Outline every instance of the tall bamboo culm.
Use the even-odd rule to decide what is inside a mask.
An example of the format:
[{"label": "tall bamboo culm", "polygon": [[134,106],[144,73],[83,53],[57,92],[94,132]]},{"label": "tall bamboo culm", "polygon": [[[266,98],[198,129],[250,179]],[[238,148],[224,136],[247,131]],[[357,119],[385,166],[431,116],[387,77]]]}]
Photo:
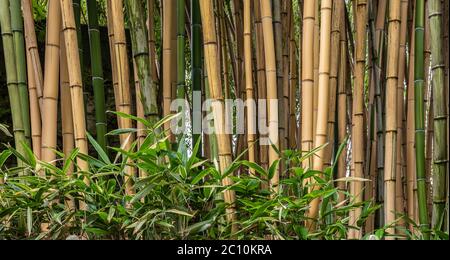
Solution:
[{"label": "tall bamboo culm", "polygon": [[[353,0],[356,15],[355,20],[356,35],[355,40],[355,77],[353,97],[353,116],[352,143],[353,177],[358,178],[364,178],[364,111],[364,96],[365,64],[366,51],[365,53],[366,39],[367,3],[367,0]],[[363,198],[363,183],[359,181],[351,182],[351,193],[354,198],[354,202],[357,203],[361,202]],[[355,225],[361,214],[361,208],[357,208],[350,212],[350,225]],[[351,230],[349,233],[349,239],[359,239],[361,236],[361,231],[357,230]]]},{"label": "tall bamboo culm", "polygon": [[[318,101],[318,106],[317,123],[315,141],[314,147],[318,148],[323,146],[327,143],[329,102],[330,90],[330,71],[331,49],[331,31],[333,0],[321,0],[321,11],[320,15],[321,19],[320,38],[320,50],[319,73],[319,87],[318,89],[320,98]],[[321,148],[314,157],[313,166],[315,170],[322,171],[324,166],[324,159],[325,151]],[[320,199],[316,199],[312,201],[308,217],[315,220],[318,215]]]},{"label": "tall bamboo culm", "polygon": [[[131,101],[129,81],[129,66],[126,45],[125,29],[124,25],[123,0],[115,0],[110,2],[111,6],[111,16],[114,34],[114,58],[117,77],[117,86],[116,90],[117,92],[116,97],[119,101],[119,112],[127,114],[131,114]],[[126,194],[134,194],[133,185],[133,178],[135,174],[135,169],[130,166],[126,166],[125,172]],[[121,136],[121,147],[125,150],[130,150],[134,141],[134,135],[130,133]],[[120,122],[121,128],[128,129],[132,127],[132,123],[130,119],[123,118],[119,118]]]},{"label": "tall bamboo culm", "polygon": [[[254,101],[253,74],[252,65],[252,34],[251,30],[252,26],[251,19],[251,13],[252,0],[244,0],[244,49],[245,77],[246,99],[250,102],[247,108],[247,136],[248,154],[248,158],[250,162],[256,162],[255,158],[256,152],[255,142],[256,142],[255,136],[256,132],[256,104]],[[255,174],[253,169],[250,174]]]},{"label": "tall bamboo culm", "polygon": [[37,47],[37,43],[34,24],[34,19],[30,0],[22,0],[22,9],[24,20],[25,43],[26,47],[27,68],[28,86],[30,105],[30,109],[32,149],[37,159],[41,159],[42,125],[41,109],[42,103],[42,90],[43,80],[41,64]]},{"label": "tall bamboo culm", "polygon": [[92,81],[94,92],[96,124],[96,137],[97,141],[104,151],[106,151],[107,141],[107,136],[106,138],[107,130],[106,114],[105,103],[105,95],[104,82],[102,58],[101,42],[100,35],[97,10],[98,8],[96,0],[87,0],[88,25],[89,27],[90,55],[91,61]]},{"label": "tall bamboo culm", "polygon": [[[30,57],[31,63],[26,64],[33,69],[33,73],[34,83],[36,87],[36,93],[39,103],[40,113],[42,113],[43,93],[43,76],[41,63],[38,50],[36,35],[35,31],[34,18],[32,8],[32,0],[22,0],[22,9],[24,20],[24,25],[26,46],[27,52]],[[33,116],[30,117],[33,119]]]},{"label": "tall bamboo culm", "polygon": [[42,128],[42,158],[44,162],[53,163],[56,157],[55,151],[57,148],[57,123],[58,105],[59,83],[60,48],[61,16],[61,7],[58,0],[50,0],[49,2],[47,23],[46,36],[45,66],[44,75],[43,103]]},{"label": "tall bamboo culm", "polygon": [[[316,17],[315,16],[315,1],[319,0],[305,0],[304,2],[302,46],[302,77],[301,114],[302,112],[301,120],[302,134],[301,139],[302,147],[302,151],[306,152],[312,150],[313,146],[313,111],[314,89],[314,66],[313,68],[314,60],[314,26]],[[312,167],[311,158],[304,161],[304,167],[308,168]]]},{"label": "tall bamboo culm", "polygon": [[[72,2],[71,0],[60,0],[61,5],[62,23],[64,33],[66,53],[67,58],[69,79],[71,96],[74,131],[75,145],[79,149],[79,153],[88,154],[88,147],[86,133],[86,126],[84,104],[83,89],[77,37],[75,21]],[[82,171],[87,172],[89,167],[86,161],[79,158],[77,161],[78,168]],[[85,178],[84,182],[88,182],[87,178]]]},{"label": "tall bamboo culm", "polygon": [[[2,37],[5,60],[6,77],[10,102],[13,125],[13,130],[16,149],[23,154],[24,150],[22,144],[27,142],[26,141],[25,131],[23,126],[22,111],[20,100],[20,94],[17,74],[16,59],[14,49],[14,39],[11,24],[11,20],[9,0],[0,0],[0,25]],[[18,166],[22,165],[22,161],[18,158]]]},{"label": "tall bamboo culm", "polygon": [[20,102],[22,109],[21,109],[24,132],[26,140],[26,145],[29,146],[31,145],[31,139],[30,112],[30,108],[27,81],[26,56],[24,34],[24,29],[22,13],[21,8],[21,2],[17,0],[12,0],[14,1],[10,1],[11,23],[11,28],[13,32],[14,44],[14,49],[16,61],[16,67],[19,91]]},{"label": "tall bamboo culm", "polygon": [[[201,102],[202,78],[202,32],[200,12],[199,0],[191,0],[191,54],[192,70],[191,72],[192,88],[195,94],[192,98],[194,104],[196,99],[200,98]],[[202,110],[195,110],[196,107],[194,105],[192,123],[193,125],[193,143],[196,144],[201,140],[201,134],[199,134],[202,130]],[[198,156],[202,154],[202,149],[199,148],[199,152]],[[200,144],[200,148],[203,146]]]},{"label": "tall bamboo culm", "polygon": [[447,146],[448,142],[447,135],[448,128],[447,115],[447,110],[445,105],[448,101],[445,89],[445,63],[442,43],[443,43],[441,24],[442,22],[442,14],[443,8],[440,0],[428,0],[430,25],[431,43],[431,49],[433,58],[431,66],[432,70],[432,77],[434,108],[433,106],[434,118],[434,132],[433,145],[434,149],[433,160],[433,213],[432,226],[437,230],[443,230],[445,215],[446,191],[446,178],[448,178],[448,161]]},{"label": "tall bamboo culm", "polygon": [[[280,157],[274,147],[278,148],[279,141],[278,126],[278,114],[277,91],[277,80],[276,57],[274,41],[273,19],[270,0],[261,0],[260,2],[262,26],[263,28],[265,55],[266,74],[268,111],[269,135],[269,142],[271,146],[269,149],[269,165],[273,165]],[[277,170],[272,180],[269,181],[276,192],[278,190],[279,178],[279,173]]]},{"label": "tall bamboo culm", "polygon": [[415,98],[415,118],[416,164],[417,186],[418,205],[420,226],[424,233],[424,238],[429,240],[429,235],[426,230],[429,226],[427,208],[427,194],[426,187],[425,164],[425,133],[424,98],[424,25],[425,11],[424,0],[416,0],[415,27],[415,62],[414,66]]},{"label": "tall bamboo culm", "polygon": [[[204,48],[206,68],[208,75],[208,86],[213,110],[215,131],[217,138],[218,145],[219,165],[220,170],[223,174],[232,162],[232,155],[231,142],[228,136],[223,133],[224,127],[224,104],[222,86],[220,79],[220,67],[219,63],[216,31],[215,24],[213,2],[209,0],[200,0],[200,6],[203,29]],[[232,234],[237,233],[237,226],[234,222],[237,220],[235,205],[235,192],[231,190],[227,190],[224,194],[224,201],[229,205],[227,209],[227,219],[229,223],[231,223]],[[233,184],[232,180],[228,177],[223,179],[223,185],[227,187]]]},{"label": "tall bamboo culm", "polygon": [[[172,81],[174,77],[174,73],[176,76],[176,71],[173,71],[174,63],[174,55],[176,55],[175,46],[172,41],[173,35],[176,29],[175,16],[176,12],[176,8],[173,7],[173,0],[162,0],[163,17],[162,40],[163,44],[162,49],[162,68],[163,76],[162,74],[163,100],[163,117],[171,114],[170,108],[172,100]],[[172,134],[168,132],[170,129],[170,122],[167,122],[164,126],[164,130],[170,135]]]},{"label": "tall bamboo culm", "polygon": [[[385,215],[385,223],[390,224],[394,222],[396,218],[396,184],[397,136],[397,112],[395,112],[397,108],[397,99],[398,69],[400,39],[399,39],[401,23],[401,1],[390,1],[389,10],[388,44],[387,58],[386,93],[386,118],[385,169],[384,176],[385,186]],[[395,228],[391,228],[386,231],[393,235],[395,234]],[[395,111],[392,113],[388,111]],[[393,237],[388,238],[393,239]]]}]

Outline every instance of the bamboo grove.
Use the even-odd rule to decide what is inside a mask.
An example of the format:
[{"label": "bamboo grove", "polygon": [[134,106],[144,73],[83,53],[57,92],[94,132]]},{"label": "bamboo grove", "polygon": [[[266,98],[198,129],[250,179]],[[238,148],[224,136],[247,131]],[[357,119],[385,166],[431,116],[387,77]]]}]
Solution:
[{"label": "bamboo grove", "polygon": [[[448,232],[448,85],[448,50],[449,1],[441,0],[109,0],[91,0],[0,0],[0,23],[5,73],[4,81],[9,93],[9,103],[0,104],[1,111],[9,108],[15,149],[25,157],[29,148],[39,161],[57,166],[61,153],[68,158],[75,148],[80,154],[112,158],[112,136],[107,132],[113,129],[119,136],[120,149],[127,152],[147,144],[146,125],[156,126],[155,131],[164,134],[171,149],[197,155],[213,163],[219,172],[226,174],[236,160],[245,160],[271,173],[262,189],[270,189],[274,195],[281,192],[294,167],[325,174],[331,170],[334,187],[340,191],[339,200],[340,208],[351,202],[356,204],[348,214],[348,224],[357,228],[349,229],[347,239],[359,239],[382,227],[391,235],[415,232],[416,225],[428,240],[432,231]],[[123,156],[115,159],[126,164],[123,181],[128,195],[136,194],[134,183],[149,173],[133,166],[133,158]],[[234,189],[224,191],[224,202],[230,205],[225,215],[233,233],[238,232],[239,211]],[[303,225],[312,233],[316,228],[316,220],[327,198],[315,198],[309,205]],[[39,48],[35,17],[37,4],[46,5],[45,48]],[[237,112],[230,117],[223,108],[228,100],[254,101],[239,117]],[[222,185],[229,188],[240,175],[258,175],[259,171],[240,167],[222,179]],[[187,131],[172,133],[170,119],[158,124],[163,119],[178,116],[186,116]],[[70,167],[69,175],[89,172],[90,166],[81,156]],[[93,87],[95,117],[87,117],[87,87]],[[281,159],[294,151],[312,155],[296,164]],[[364,200],[380,207],[361,224]],[[114,121],[108,120],[108,87],[113,93]],[[320,181],[311,177],[304,181],[310,193],[319,189]],[[183,100],[188,112],[172,107],[173,100]],[[207,100],[211,103],[210,111],[203,111],[201,104]],[[231,133],[222,131],[233,124],[237,125]],[[106,75],[105,56],[112,75]],[[106,27],[107,37],[101,37],[101,27]],[[88,39],[89,48],[83,48],[83,38]],[[88,26],[88,35],[82,33],[81,26]],[[112,78],[111,85],[105,84],[105,77]],[[205,112],[212,115],[205,124]],[[38,173],[44,177],[49,172],[42,170]],[[19,156],[16,165],[24,164]],[[95,150],[89,139],[95,139]],[[240,121],[243,132],[238,131]]]}]

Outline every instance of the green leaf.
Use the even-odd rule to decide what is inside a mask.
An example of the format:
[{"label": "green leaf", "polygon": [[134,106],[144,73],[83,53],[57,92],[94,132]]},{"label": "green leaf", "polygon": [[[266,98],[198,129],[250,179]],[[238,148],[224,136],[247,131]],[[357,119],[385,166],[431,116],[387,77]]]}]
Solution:
[{"label": "green leaf", "polygon": [[6,161],[12,154],[13,153],[9,150],[5,150],[0,153],[0,168],[3,167],[3,166]]},{"label": "green leaf", "polygon": [[13,135],[8,131],[10,130],[8,130],[6,125],[0,124],[0,131],[4,133],[5,135],[9,137],[13,137]]},{"label": "green leaf", "polygon": [[271,180],[272,180],[278,170],[278,166],[280,162],[280,159],[276,159],[278,160],[274,161],[272,165],[270,166],[268,174],[268,179]]},{"label": "green leaf", "polygon": [[27,228],[28,236],[31,236],[32,232],[32,221],[33,223],[32,216],[32,209],[29,207],[27,207]]},{"label": "green leaf", "polygon": [[167,213],[171,213],[175,214],[189,217],[193,217],[193,215],[184,211],[179,210],[175,209],[171,209],[166,211]]},{"label": "green leaf", "polygon": [[101,159],[107,164],[111,164],[111,162],[108,156],[104,150],[92,136],[88,133],[86,133],[89,141],[92,145],[98,154]]}]

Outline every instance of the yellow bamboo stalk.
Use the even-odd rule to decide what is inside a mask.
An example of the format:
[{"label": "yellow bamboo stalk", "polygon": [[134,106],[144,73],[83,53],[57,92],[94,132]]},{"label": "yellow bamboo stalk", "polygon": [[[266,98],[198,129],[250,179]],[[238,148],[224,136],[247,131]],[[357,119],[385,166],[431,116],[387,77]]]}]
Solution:
[{"label": "yellow bamboo stalk", "polygon": [[[329,104],[330,86],[330,70],[331,48],[331,34],[332,12],[333,0],[322,0],[321,3],[320,51],[319,72],[319,78],[318,93],[320,97],[318,104],[317,124],[316,128],[315,145],[316,148],[325,145],[327,141],[327,137],[328,129],[327,130]],[[318,171],[323,171],[324,163],[324,150],[320,149],[314,157],[313,164],[314,169]],[[320,199],[316,198],[311,202],[308,217],[313,220],[318,217]],[[314,186],[315,191],[318,187]]]},{"label": "yellow bamboo stalk", "polygon": [[[214,125],[218,143],[219,168],[222,173],[231,165],[232,161],[231,139],[224,133],[224,110],[225,106],[224,102],[222,86],[220,79],[219,53],[218,49],[214,15],[214,10],[212,1],[208,0],[200,0],[200,5],[203,28],[204,48],[206,67],[208,78],[208,85],[212,102]],[[234,222],[236,221],[235,196],[235,192],[231,190],[224,191],[224,200],[229,206],[227,209],[227,219],[229,223],[232,223],[232,234],[237,233],[237,226]],[[227,187],[233,184],[232,180],[228,177],[223,179],[222,184]]]},{"label": "yellow bamboo stalk", "polygon": [[[407,0],[401,0],[401,17],[400,40],[398,68],[397,98],[397,141],[396,184],[396,206],[395,206],[397,213],[402,214],[405,212],[405,202],[403,184],[403,180],[405,172],[403,170],[403,162],[406,156],[403,144],[405,138],[404,133],[403,124],[405,117],[405,88],[406,56],[406,43],[407,31],[408,9],[409,4]],[[405,223],[399,223],[402,227]]]},{"label": "yellow bamboo stalk", "polygon": [[56,155],[55,153],[57,141],[57,115],[58,107],[59,73],[60,38],[61,24],[61,11],[59,1],[55,0],[50,0],[48,13],[45,60],[44,88],[43,97],[42,139],[42,160],[49,163],[55,163]]},{"label": "yellow bamboo stalk", "polygon": [[[117,89],[118,94],[116,94],[120,102],[118,111],[127,114],[131,114],[131,101],[129,81],[129,68],[126,44],[125,30],[124,23],[123,4],[123,0],[115,0],[111,2],[111,15],[114,32],[114,55],[116,64],[117,80],[118,84]],[[130,166],[125,166],[125,174],[126,194],[134,194],[133,183],[133,179],[135,175],[135,169]],[[130,133],[121,137],[121,148],[125,150],[130,150],[134,141],[134,135]],[[132,128],[132,123],[130,119],[120,118],[122,128],[127,129]]]},{"label": "yellow bamboo stalk", "polygon": [[[163,38],[162,42],[163,42],[162,52],[163,66],[162,84],[163,88],[163,117],[171,114],[170,108],[172,100],[173,82],[174,77],[176,77],[176,70],[173,70],[174,65],[175,51],[175,46],[173,43],[173,36],[176,30],[175,18],[176,8],[171,5],[175,3],[171,0],[162,0],[163,10],[163,26],[162,30]],[[170,122],[167,122],[164,126],[164,131],[169,131],[170,127]],[[172,136],[172,134],[168,133]]]},{"label": "yellow bamboo stalk", "polygon": [[[82,79],[78,46],[76,27],[72,2],[72,0],[60,0],[62,19],[68,67],[68,69],[72,105],[73,122],[74,130],[75,146],[79,149],[80,153],[88,154],[88,147],[86,135],[86,127],[84,105],[83,94]],[[87,172],[89,167],[86,161],[79,158],[77,160],[78,167],[82,171]],[[87,178],[85,178],[85,182],[88,182]]]},{"label": "yellow bamboo stalk", "polygon": [[33,74],[28,77],[30,82],[32,78],[34,82],[35,91],[39,102],[40,114],[42,114],[43,102],[43,93],[44,83],[41,63],[38,48],[35,30],[34,20],[32,8],[32,0],[22,0],[22,9],[24,21],[24,26],[26,47],[27,53],[30,57],[30,62],[26,62],[30,68],[27,69],[33,69]]},{"label": "yellow bamboo stalk", "polygon": [[[261,17],[263,29],[264,41],[266,69],[267,97],[268,105],[267,104],[268,111],[269,133],[269,139],[271,146],[269,149],[269,166],[279,159],[279,156],[277,152],[272,146],[277,148],[279,145],[278,120],[278,105],[273,103],[277,101],[277,80],[276,57],[274,41],[273,19],[270,0],[261,0]],[[277,192],[278,191],[279,177],[278,171],[276,171],[272,180],[270,180],[272,188]]]},{"label": "yellow bamboo stalk", "polygon": [[[244,52],[245,74],[246,96],[247,100],[250,100],[253,104],[254,98],[253,80],[252,59],[252,34],[251,29],[252,25],[251,20],[251,0],[244,0]],[[256,142],[255,136],[256,132],[256,105],[249,104],[247,108],[247,129],[248,157],[250,162],[255,162],[256,152],[255,142]],[[255,174],[255,170],[251,170],[250,174]]]},{"label": "yellow bamboo stalk", "polygon": [[[60,42],[61,49],[60,62],[60,77],[61,115],[62,134],[63,140],[63,152],[66,157],[70,155],[73,150],[75,145],[74,140],[74,130],[73,117],[72,106],[68,68],[66,50],[63,31],[61,31]],[[67,209],[74,210],[75,208],[75,203],[74,199],[70,198],[66,203]],[[69,176],[73,176],[74,166],[72,162],[66,173]]]},{"label": "yellow bamboo stalk", "polygon": [[[409,65],[407,93],[407,114],[406,145],[407,145],[406,149],[407,161],[406,165],[407,169],[407,207],[408,217],[414,220],[418,220],[417,215],[417,206],[415,190],[416,180],[416,173],[415,142],[415,119],[414,108],[415,104],[414,83],[414,63],[415,57],[414,53],[415,49],[415,41],[414,43],[415,33],[413,28],[410,35],[409,56]],[[413,226],[411,224],[409,227],[412,232]],[[414,23],[410,26],[414,27]]]},{"label": "yellow bamboo stalk", "polygon": [[[389,10],[388,46],[387,60],[386,105],[386,126],[385,161],[385,173],[384,177],[385,185],[385,202],[384,206],[385,212],[385,223],[389,225],[395,222],[396,216],[396,183],[397,135],[397,90],[398,78],[400,37],[401,17],[401,1],[390,1]],[[386,231],[393,235],[395,234],[395,228],[390,228]],[[389,237],[389,239],[393,239],[393,237]]]},{"label": "yellow bamboo stalk", "polygon": [[[305,152],[312,150],[313,146],[313,142],[314,122],[313,118],[314,102],[314,46],[314,26],[316,17],[315,14],[315,0],[305,0],[304,3],[302,47],[302,102],[301,116],[302,136],[302,151]],[[304,161],[303,167],[308,168],[312,167],[312,157]]]},{"label": "yellow bamboo stalk", "polygon": [[[341,25],[341,29],[340,40],[340,57],[338,81],[338,139],[340,144],[343,143],[347,135],[347,78],[348,51],[347,48],[348,48],[346,32],[346,25],[344,17],[342,17]],[[338,179],[346,178],[347,168],[347,146],[343,151],[341,156],[339,157],[337,169],[338,173]],[[346,182],[339,182],[337,186],[341,192],[338,200],[340,203],[344,201],[345,197],[343,192],[346,191]]]}]

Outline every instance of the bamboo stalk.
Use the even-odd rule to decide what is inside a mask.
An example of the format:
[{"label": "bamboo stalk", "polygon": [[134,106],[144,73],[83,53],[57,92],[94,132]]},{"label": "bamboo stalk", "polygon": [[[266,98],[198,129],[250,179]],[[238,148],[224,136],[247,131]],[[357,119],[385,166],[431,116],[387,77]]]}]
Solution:
[{"label": "bamboo stalk", "polygon": [[95,107],[96,125],[96,136],[97,141],[104,151],[106,151],[107,141],[107,127],[105,103],[105,95],[103,71],[102,57],[100,33],[99,29],[97,8],[98,8],[96,0],[87,0],[87,5],[89,32],[90,50],[92,78],[92,82],[94,90]]},{"label": "bamboo stalk", "polygon": [[[232,162],[232,158],[231,143],[229,137],[223,133],[224,125],[224,102],[223,98],[222,85],[220,81],[220,73],[218,61],[218,53],[216,31],[214,20],[214,11],[212,1],[208,0],[200,0],[200,5],[203,28],[203,35],[205,43],[204,47],[206,67],[208,74],[208,79],[209,89],[212,101],[212,106],[214,118],[214,125],[218,143],[218,153],[220,170],[223,174]],[[238,231],[235,223],[236,219],[235,199],[235,193],[231,190],[227,190],[224,194],[225,203],[229,204],[227,211],[227,221],[232,224],[231,229],[231,233],[233,234]],[[228,177],[225,177],[222,182],[225,187],[229,186],[233,184],[232,180]]]},{"label": "bamboo stalk", "polygon": [[[81,73],[77,37],[75,21],[72,2],[71,0],[60,0],[61,5],[62,23],[64,34],[67,59],[68,64],[69,80],[71,93],[72,109],[74,129],[75,146],[78,148],[80,153],[88,154],[88,147],[86,135],[86,127],[84,105],[83,91]],[[85,161],[78,157],[77,164],[81,171],[87,172],[89,167],[86,161]],[[88,182],[87,177],[84,182]]]},{"label": "bamboo stalk", "polygon": [[[191,53],[192,69],[191,73],[192,87],[193,91],[197,92],[201,97],[202,79],[202,62],[201,57],[202,49],[202,41],[201,37],[202,29],[201,24],[200,11],[199,0],[191,0]],[[202,111],[199,105],[200,110],[194,110],[198,107],[194,105],[193,114],[193,118],[192,122],[193,126],[193,143],[196,144],[201,138],[202,125],[202,121],[201,117]],[[203,154],[200,148],[198,155]],[[191,99],[194,100],[195,96]]]},{"label": "bamboo stalk", "polygon": [[134,62],[136,65],[136,74],[139,81],[140,96],[138,100],[142,103],[144,111],[144,115],[151,123],[156,124],[159,116],[157,101],[158,90],[153,82],[152,78],[151,62],[148,41],[147,39],[148,35],[147,28],[145,24],[145,18],[143,10],[143,1],[127,0],[126,3],[129,14],[131,27],[132,42],[133,48]]},{"label": "bamboo stalk", "polygon": [[[251,16],[251,0],[244,0],[244,51],[245,55],[244,57],[245,67],[246,99],[251,102],[247,107],[247,129],[248,157],[250,162],[256,162],[255,158],[256,156],[256,146],[255,148],[256,141],[255,137],[256,131],[256,103],[254,103],[253,75],[252,68],[252,47]],[[249,172],[254,175],[256,171],[252,170]]]},{"label": "bamboo stalk", "polygon": [[[414,40],[415,36],[415,32],[412,28],[411,38],[409,48],[409,64],[407,98],[407,137],[406,135],[407,151],[406,150],[407,158],[406,157],[407,164],[407,205],[408,217],[416,221],[416,198],[414,190],[416,181],[416,174],[415,141],[415,127],[414,109],[415,105],[414,86],[414,71],[415,49],[415,44]],[[410,225],[410,229],[412,232],[413,227]]]},{"label": "bamboo stalk", "polygon": [[[266,81],[265,60],[265,56],[264,39],[262,23],[261,18],[261,14],[260,1],[254,1],[254,12],[256,31],[255,30],[256,36],[256,48],[257,56],[256,54],[257,62],[257,78],[258,86],[257,91],[259,100],[267,100],[267,86]],[[264,169],[268,169],[268,146],[259,144],[259,161],[261,165]],[[261,130],[261,122],[267,122],[267,107],[264,107],[266,110],[261,112],[262,108],[259,103],[258,121],[258,125]],[[268,138],[268,133],[262,132],[260,130],[260,139]]]},{"label": "bamboo stalk", "polygon": [[[347,81],[348,47],[346,29],[346,23],[344,17],[342,17],[341,28],[340,41],[340,57],[338,81],[338,139],[340,146],[344,142],[347,136]],[[347,163],[346,159],[347,155],[347,145],[341,155],[338,161],[337,172],[337,178],[342,179],[346,177],[347,171]],[[338,200],[340,203],[344,201],[345,197],[343,192],[347,190],[347,186],[345,182],[339,182],[337,186],[340,191]]]},{"label": "bamboo stalk", "polygon": [[[355,46],[355,74],[353,109],[353,115],[352,146],[353,150],[352,155],[354,172],[353,173],[353,177],[360,178],[364,178],[364,128],[363,124],[364,120],[364,90],[365,68],[365,53],[366,31],[367,9],[367,0],[356,0],[355,11],[356,11],[355,24],[356,31]],[[363,198],[363,183],[359,182],[351,182],[352,187],[351,192],[354,197],[354,202],[357,203],[361,202]],[[350,213],[349,225],[355,225],[361,214],[361,208],[357,208]],[[361,232],[358,230],[351,230],[349,237],[351,239],[357,239],[361,237]]]},{"label": "bamboo stalk", "polygon": [[[0,0],[0,24],[5,60],[6,78],[11,109],[11,112],[13,124],[13,130],[16,148],[19,153],[24,154],[22,143],[26,143],[25,131],[23,126],[22,113],[22,107],[20,101],[20,94],[17,74],[16,59],[14,49],[14,39],[11,24],[11,20],[9,0]],[[18,158],[17,161],[19,167],[24,163]]]},{"label": "bamboo stalk", "polygon": [[[122,0],[111,1],[111,15],[114,31],[114,50],[117,74],[117,80],[118,84],[117,89],[117,96],[119,100],[119,112],[127,114],[131,114],[131,102],[129,80],[129,66],[126,45],[126,41],[124,23],[123,4]],[[125,172],[126,194],[134,194],[133,183],[133,179],[135,175],[135,169],[130,166],[126,166]],[[130,133],[121,137],[121,145],[124,150],[130,150],[134,141],[134,135]],[[122,128],[127,129],[132,128],[132,123],[130,119],[124,118],[120,119]]]},{"label": "bamboo stalk", "polygon": [[26,141],[25,145],[30,146],[31,144],[31,137],[30,114],[30,107],[27,82],[26,55],[25,49],[24,34],[24,30],[23,19],[21,9],[21,5],[20,1],[14,0],[10,1],[11,23],[11,28],[13,33],[14,45],[14,49],[16,61],[16,68],[18,83],[20,102],[21,106],[22,120]]},{"label": "bamboo stalk", "polygon": [[[396,184],[397,136],[397,102],[398,68],[400,39],[399,39],[401,23],[401,1],[390,1],[389,10],[388,42],[386,88],[386,133],[385,172],[384,176],[385,186],[385,223],[391,225],[396,219]],[[395,236],[395,228],[390,228],[386,231]],[[389,237],[389,239],[393,239],[393,237]]]},{"label": "bamboo stalk", "polygon": [[428,0],[429,9],[429,13],[431,41],[431,49],[433,58],[431,66],[432,70],[433,88],[433,96],[434,104],[433,109],[434,115],[434,126],[435,132],[433,140],[434,153],[433,156],[433,214],[432,225],[435,230],[443,230],[443,223],[445,214],[446,192],[446,182],[448,167],[448,163],[447,146],[448,142],[447,135],[447,113],[445,104],[447,104],[445,85],[445,65],[442,42],[442,31],[441,27],[442,17],[442,5],[440,0]]},{"label": "bamboo stalk", "polygon": [[55,152],[57,143],[57,118],[58,104],[59,82],[60,41],[61,23],[61,11],[60,3],[56,0],[50,0],[48,9],[47,30],[46,40],[45,63],[44,77],[43,102],[42,135],[42,157],[43,161],[54,164],[56,156]]},{"label": "bamboo stalk", "polygon": [[[33,69],[33,73],[34,83],[36,87],[36,93],[39,103],[40,112],[42,115],[43,99],[43,76],[41,63],[38,50],[36,35],[35,30],[34,19],[32,9],[32,0],[22,0],[22,8],[24,20],[25,37],[26,43],[27,53],[29,53],[31,61],[28,66]],[[34,116],[30,117],[33,119]]]},{"label": "bamboo stalk", "polygon": [[[396,184],[396,210],[398,214],[405,214],[405,195],[403,181],[405,178],[405,173],[403,167],[403,163],[406,159],[405,148],[404,150],[403,144],[405,139],[403,123],[405,119],[405,83],[406,61],[406,47],[408,11],[409,3],[407,0],[401,0],[401,17],[400,38],[400,42],[398,64],[397,100],[397,139]],[[398,224],[404,227],[404,223],[403,221]]]},{"label": "bamboo stalk", "polygon": [[338,77],[340,60],[341,51],[340,50],[340,39],[341,29],[343,21],[344,10],[344,6],[342,1],[333,1],[333,20],[331,34],[331,53],[330,64],[329,101],[328,119],[327,134],[328,145],[324,149],[324,167],[329,167],[331,165],[333,154],[335,135],[336,114],[337,94]]},{"label": "bamboo stalk", "polygon": [[[185,71],[186,64],[185,63],[185,46],[186,42],[185,17],[185,0],[177,0],[176,4],[177,20],[177,95],[176,95],[178,99],[185,100],[186,96],[185,90],[186,86]],[[178,146],[185,146],[184,141],[184,134],[183,132],[177,136],[177,140]],[[178,112],[183,112],[180,108]]]},{"label": "bamboo stalk", "polygon": [[[24,25],[26,50],[27,66],[28,88],[30,103],[31,134],[32,142],[32,150],[37,159],[41,160],[42,124],[41,110],[42,94],[42,87],[43,81],[42,76],[42,72],[39,55],[36,55],[37,47],[36,37],[34,29],[34,21],[31,9],[31,2],[28,0],[22,0],[22,7],[24,19]],[[36,61],[37,66],[34,66]]]},{"label": "bamboo stalk", "polygon": [[[319,77],[319,89],[318,89],[320,98],[318,106],[317,123],[315,141],[315,147],[320,147],[326,144],[328,131],[327,127],[329,115],[328,116],[330,89],[330,71],[331,49],[331,31],[333,0],[321,0],[321,6],[320,48]],[[314,158],[313,164],[314,170],[323,171],[324,163],[324,158],[325,150],[319,150]],[[308,217],[311,219],[317,219],[318,214],[320,199],[316,199],[311,202],[310,206],[311,206]],[[319,187],[315,186],[315,190]]]},{"label": "bamboo stalk", "polygon": [[[316,17],[315,16],[315,0],[305,0],[304,3],[302,46],[302,107],[301,111],[302,115],[301,117],[302,125],[302,151],[305,152],[312,150],[313,146],[313,141],[314,123],[313,119],[314,101],[314,56],[314,25]],[[304,160],[303,168],[308,168],[312,167],[312,163],[311,159]]]},{"label": "bamboo stalk", "polygon": [[423,236],[427,241],[429,238],[429,234],[426,230],[429,226],[427,209],[426,194],[425,162],[425,140],[424,103],[424,26],[424,0],[416,0],[415,31],[415,69],[414,73],[415,77],[415,122],[416,158],[416,171],[417,177],[418,199],[419,215],[420,225],[423,232]]},{"label": "bamboo stalk", "polygon": [[[68,157],[75,147],[74,127],[73,120],[72,104],[68,71],[68,66],[67,59],[66,50],[63,31],[61,31],[60,42],[61,40],[60,48],[61,52],[60,59],[60,78],[61,114],[62,138],[63,149],[63,153]],[[68,170],[67,175],[72,175],[74,168],[72,164]]]},{"label": "bamboo stalk", "polygon": [[[278,105],[276,104],[277,98],[277,82],[276,57],[274,41],[273,19],[270,0],[261,0],[260,4],[261,10],[261,17],[263,29],[265,54],[266,75],[267,91],[267,99],[269,103],[267,107],[268,109],[269,135],[269,141],[272,147],[269,150],[269,165],[273,165],[279,158],[277,151],[273,148],[278,148],[279,144],[278,121]],[[275,191],[278,191],[279,177],[279,173],[277,170],[272,180],[270,180],[271,186]]]},{"label": "bamboo stalk", "polygon": [[[172,64],[174,60],[173,56],[175,55],[174,46],[172,40],[172,36],[175,30],[175,25],[174,18],[175,20],[176,9],[171,6],[172,2],[171,0],[162,0],[163,8],[163,27],[162,31],[163,37],[163,45],[162,49],[163,69],[162,83],[163,89],[163,117],[171,114],[170,108],[172,100],[172,79],[177,72],[173,71],[174,64]],[[164,125],[164,130],[167,131],[170,129],[170,124],[169,122]]]}]

